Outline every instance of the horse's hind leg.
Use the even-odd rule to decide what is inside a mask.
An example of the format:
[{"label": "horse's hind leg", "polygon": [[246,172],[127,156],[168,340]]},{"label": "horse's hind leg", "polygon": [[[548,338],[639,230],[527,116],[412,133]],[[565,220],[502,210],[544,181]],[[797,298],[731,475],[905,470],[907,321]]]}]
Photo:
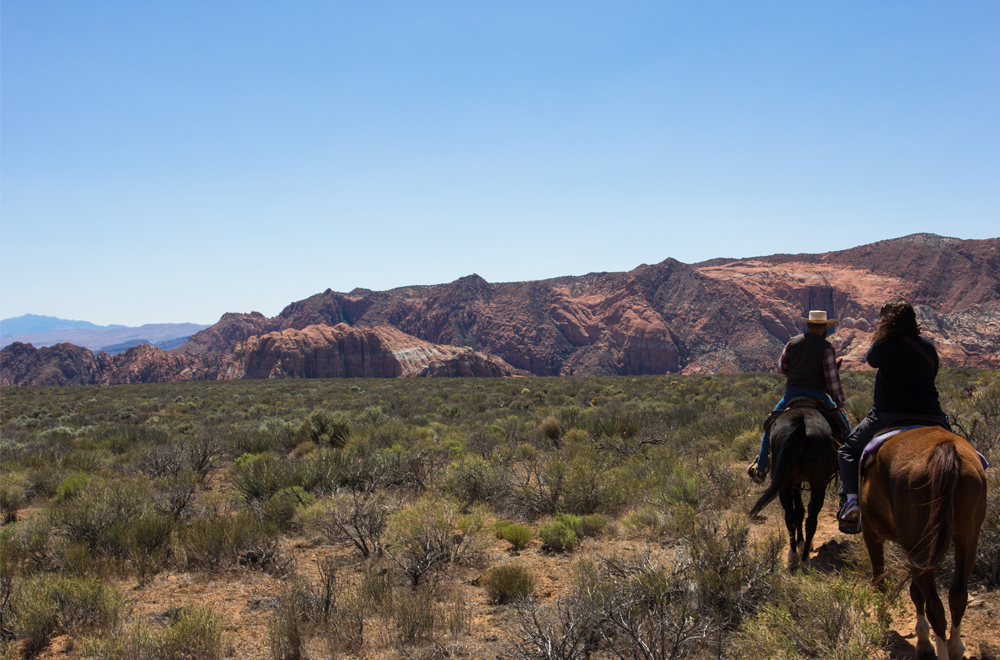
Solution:
[{"label": "horse's hind leg", "polygon": [[916,611],[916,633],[917,639],[916,656],[916,660],[930,660],[936,657],[933,646],[930,640],[930,629],[925,614],[925,599],[919,587],[915,582],[911,582],[910,587],[910,595]]},{"label": "horse's hind leg", "polygon": [[803,531],[803,522],[805,518],[805,508],[802,498],[802,490],[800,486],[796,486],[794,489],[793,501],[795,506],[795,510],[797,534],[796,548],[801,561],[808,560],[805,538]]},{"label": "horse's hind leg", "polygon": [[820,485],[811,483],[810,499],[808,507],[808,515],[805,521],[805,534],[803,543],[800,549],[801,563],[806,566],[809,566],[812,543],[817,527],[819,514],[822,509],[825,497],[826,484]]},{"label": "horse's hind leg", "polygon": [[779,492],[779,499],[784,511],[784,519],[789,538],[790,545],[787,560],[788,567],[799,564],[800,557],[797,551],[797,545],[802,536],[801,522],[802,518],[795,504],[795,499],[799,499],[799,508],[801,508],[801,498],[796,497],[797,494],[796,489],[790,489]]},{"label": "horse's hind leg", "polygon": [[[926,604],[926,612],[927,618],[934,633],[937,650],[937,656],[939,660],[949,660],[950,656],[946,641],[947,627],[944,606],[937,592],[937,588],[933,571],[927,571],[913,577],[911,585],[911,598],[914,593],[914,587],[918,590]],[[918,660],[920,657],[920,647],[918,643]],[[918,628],[919,626],[919,615],[920,609],[918,605]],[[913,603],[918,604],[916,598]],[[931,655],[927,657],[935,657]]]},{"label": "horse's hind leg", "polygon": [[952,585],[949,594],[949,606],[951,617],[951,627],[948,640],[948,650],[952,660],[956,660],[964,657],[965,648],[961,638],[961,624],[967,605],[968,597],[967,584],[974,567],[977,543],[970,544],[955,539],[955,566]]}]

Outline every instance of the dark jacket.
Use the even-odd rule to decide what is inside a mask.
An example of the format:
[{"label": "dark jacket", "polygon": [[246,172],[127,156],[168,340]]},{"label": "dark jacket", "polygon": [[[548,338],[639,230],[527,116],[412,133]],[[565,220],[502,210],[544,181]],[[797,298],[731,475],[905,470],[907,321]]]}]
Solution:
[{"label": "dark jacket", "polygon": [[[938,394],[934,383],[939,364],[939,358],[932,342],[922,337],[907,335],[885,340],[872,345],[867,354],[866,359],[869,365],[878,369],[875,381],[872,408],[880,413],[896,413],[930,415],[942,415]],[[922,351],[913,346],[910,342],[917,343]]]},{"label": "dark jacket", "polygon": [[786,356],[788,367],[786,387],[803,388],[826,392],[828,388],[824,372],[823,359],[824,354],[831,345],[828,341],[816,334],[808,332],[794,337],[787,343]]}]

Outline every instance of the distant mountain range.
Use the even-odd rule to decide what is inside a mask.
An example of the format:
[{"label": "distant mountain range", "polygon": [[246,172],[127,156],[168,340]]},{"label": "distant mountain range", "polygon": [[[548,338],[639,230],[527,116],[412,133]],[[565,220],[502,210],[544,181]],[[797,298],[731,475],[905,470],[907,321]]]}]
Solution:
[{"label": "distant mountain range", "polygon": [[200,324],[184,323],[148,324],[137,327],[128,327],[120,325],[101,326],[83,321],[72,321],[30,314],[0,321],[3,333],[0,337],[0,347],[19,342],[41,348],[63,343],[69,343],[87,348],[95,352],[103,350],[110,353],[122,352],[129,347],[143,343],[150,343],[165,350],[185,343],[181,340],[211,326]]},{"label": "distant mountain range", "polygon": [[834,252],[715,260],[689,265],[671,259],[619,273],[594,273],[527,282],[491,283],[474,274],[447,284],[405,287],[381,292],[359,289],[344,294],[328,290],[287,306],[279,315],[269,318],[257,312],[225,314],[217,323],[192,335],[186,343],[167,352],[142,344],[115,356],[64,345],[43,349],[16,342],[0,351],[0,385],[67,385],[248,378],[372,377],[483,375],[626,375],[774,371],[783,343],[805,327],[800,319],[811,309],[823,309],[840,322],[831,338],[847,369],[865,368],[864,357],[883,302],[903,295],[916,305],[924,334],[936,343],[943,366],[1000,368],[1000,238],[968,241],[925,233]]},{"label": "distant mountain range", "polygon": [[26,314],[21,316],[0,320],[0,337],[5,337],[11,335],[30,335],[70,330],[94,330],[124,328],[124,325],[112,325],[102,326],[84,321],[62,319],[54,317],[30,314]]}]

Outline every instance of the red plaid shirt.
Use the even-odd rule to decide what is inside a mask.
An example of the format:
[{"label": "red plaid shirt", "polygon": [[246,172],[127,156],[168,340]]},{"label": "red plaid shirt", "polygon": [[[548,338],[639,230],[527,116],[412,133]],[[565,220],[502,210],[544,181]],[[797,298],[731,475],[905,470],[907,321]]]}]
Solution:
[{"label": "red plaid shirt", "polygon": [[[827,392],[838,406],[842,406],[846,399],[842,388],[836,363],[836,353],[832,345],[824,352],[823,359],[823,365],[824,375],[827,387]],[[788,375],[788,363],[787,352],[788,344],[786,344],[779,359],[779,371],[783,374]]]}]

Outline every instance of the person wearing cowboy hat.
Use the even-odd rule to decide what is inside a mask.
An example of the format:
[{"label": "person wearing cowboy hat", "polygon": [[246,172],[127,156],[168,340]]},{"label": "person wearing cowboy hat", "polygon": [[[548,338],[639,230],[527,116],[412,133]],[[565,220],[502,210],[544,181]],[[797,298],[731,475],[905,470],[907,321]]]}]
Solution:
[{"label": "person wearing cowboy hat", "polygon": [[900,419],[921,418],[951,430],[949,420],[941,408],[934,380],[941,364],[933,342],[920,336],[920,328],[914,307],[904,297],[886,303],[881,309],[879,324],[872,337],[872,344],[866,355],[867,363],[878,370],[875,377],[872,408],[869,413],[846,438],[839,450],[840,488],[842,506],[837,515],[841,532],[849,534],[859,534],[861,513],[859,497],[859,462],[866,446],[880,430]]},{"label": "person wearing cowboy hat", "polygon": [[[784,348],[779,359],[779,371],[787,376],[784,395],[775,407],[775,411],[783,409],[794,398],[807,397],[819,400],[831,411],[836,410],[842,418],[845,428],[850,429],[849,421],[841,408],[845,399],[839,376],[835,350],[831,343],[825,339],[829,327],[837,323],[837,319],[828,319],[826,310],[812,310],[802,320],[806,325],[806,332],[790,339]],[[757,483],[763,483],[769,468],[770,449],[769,434],[765,431],[762,437],[760,455],[748,468],[748,475]]]}]

